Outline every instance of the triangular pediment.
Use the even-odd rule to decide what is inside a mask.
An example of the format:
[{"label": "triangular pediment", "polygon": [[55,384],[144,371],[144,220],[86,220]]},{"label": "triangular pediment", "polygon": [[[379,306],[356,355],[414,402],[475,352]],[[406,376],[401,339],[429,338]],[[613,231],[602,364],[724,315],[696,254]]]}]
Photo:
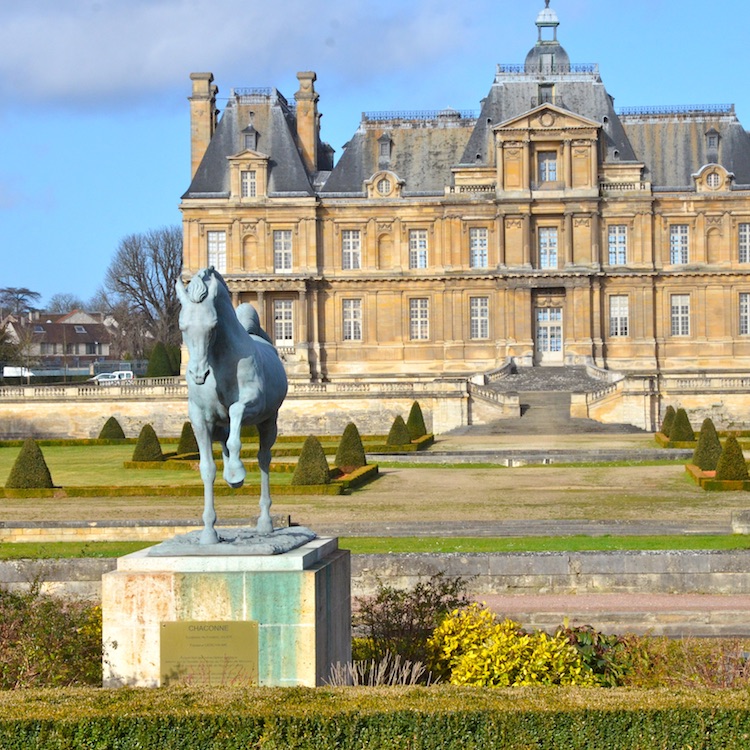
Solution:
[{"label": "triangular pediment", "polygon": [[520,115],[492,127],[493,132],[508,130],[559,130],[600,128],[600,123],[548,103],[544,103]]},{"label": "triangular pediment", "polygon": [[238,153],[228,157],[226,157],[230,160],[238,160],[242,159],[247,160],[268,160],[269,156],[260,152],[250,149],[244,149]]}]

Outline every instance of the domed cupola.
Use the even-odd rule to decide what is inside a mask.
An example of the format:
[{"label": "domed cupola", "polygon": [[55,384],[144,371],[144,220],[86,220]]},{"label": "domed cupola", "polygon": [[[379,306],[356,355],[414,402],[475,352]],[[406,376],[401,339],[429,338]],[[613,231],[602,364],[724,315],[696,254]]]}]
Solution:
[{"label": "domed cupola", "polygon": [[557,40],[557,29],[559,22],[556,12],[549,7],[550,0],[545,0],[545,7],[537,16],[536,25],[538,29],[538,40],[536,44],[527,55],[524,67],[526,73],[552,74],[570,72],[570,60],[567,53]]}]

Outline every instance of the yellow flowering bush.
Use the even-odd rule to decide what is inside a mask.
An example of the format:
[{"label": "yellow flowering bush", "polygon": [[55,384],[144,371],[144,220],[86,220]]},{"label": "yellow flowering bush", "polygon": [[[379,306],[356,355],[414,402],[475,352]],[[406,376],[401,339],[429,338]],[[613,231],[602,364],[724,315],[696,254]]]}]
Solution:
[{"label": "yellow flowering bush", "polygon": [[551,636],[541,631],[530,633],[523,630],[519,624],[509,619],[500,620],[484,606],[474,603],[465,608],[453,610],[433,632],[428,644],[434,659],[435,671],[441,673],[451,684],[482,686],[563,685],[594,685],[597,681],[592,671],[587,667],[578,651],[561,632]]}]

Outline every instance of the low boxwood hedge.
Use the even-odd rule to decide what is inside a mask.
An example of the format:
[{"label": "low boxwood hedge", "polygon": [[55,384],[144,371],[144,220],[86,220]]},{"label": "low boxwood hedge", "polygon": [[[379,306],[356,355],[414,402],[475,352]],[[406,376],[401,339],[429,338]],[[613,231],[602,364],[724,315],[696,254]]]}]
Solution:
[{"label": "low boxwood hedge", "polygon": [[347,750],[351,748],[391,748],[395,750],[453,748],[465,750],[545,748],[631,750],[646,748],[693,748],[733,750],[746,749],[750,730],[750,695],[745,690],[651,690],[531,688],[491,689],[440,686],[400,688],[260,688],[79,690],[75,689],[10,691],[0,694],[0,745],[5,750],[61,750],[65,748],[99,748],[180,750],[258,748],[262,750]]},{"label": "low boxwood hedge", "polygon": [[[87,486],[46,489],[17,490],[2,488],[5,497],[11,498],[86,497],[132,497],[149,496],[172,497],[203,497],[204,489],[202,485],[170,486],[142,485],[144,486]],[[294,486],[290,485],[274,485],[271,490],[273,495],[339,495],[345,490],[342,482],[332,482],[327,485]],[[214,486],[214,494],[220,497],[233,494],[250,495],[259,495],[261,487],[259,483],[246,483],[240,488],[232,488],[217,480]]]}]

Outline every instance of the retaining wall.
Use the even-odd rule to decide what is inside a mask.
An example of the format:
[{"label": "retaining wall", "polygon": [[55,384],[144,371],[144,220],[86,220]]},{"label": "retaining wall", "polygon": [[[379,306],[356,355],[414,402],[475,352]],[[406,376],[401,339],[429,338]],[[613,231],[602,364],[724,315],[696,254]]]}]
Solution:
[{"label": "retaining wall", "polygon": [[[580,594],[591,593],[690,594],[750,595],[750,551],[735,551],[615,552],[466,554],[420,554],[352,555],[352,596],[359,597],[374,593],[379,581],[400,588],[408,587],[436,573],[471,578],[468,589],[471,594],[478,597],[493,594]],[[0,561],[0,585],[13,589],[25,588],[32,581],[39,580],[44,591],[99,600],[101,593],[101,575],[115,568],[115,559],[30,560]]]}]

